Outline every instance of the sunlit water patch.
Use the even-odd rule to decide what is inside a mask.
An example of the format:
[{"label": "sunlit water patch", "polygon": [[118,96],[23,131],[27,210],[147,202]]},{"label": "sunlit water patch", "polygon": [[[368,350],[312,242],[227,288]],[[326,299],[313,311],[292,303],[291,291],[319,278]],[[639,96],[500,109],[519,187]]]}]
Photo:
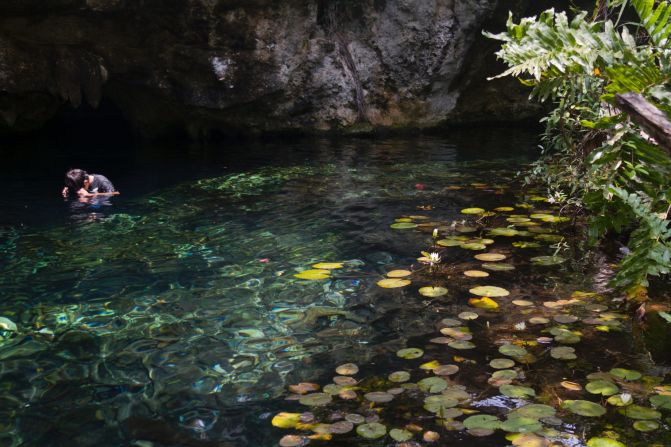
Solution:
[{"label": "sunlit water patch", "polygon": [[[552,442],[576,446],[608,429],[602,418],[594,425],[569,413],[599,411],[582,400],[610,409],[593,395],[624,404],[629,393],[637,406],[638,428],[624,424],[616,411],[607,414],[622,440],[635,431],[657,437],[667,424],[644,398],[665,395],[661,380],[647,379],[655,367],[633,350],[628,317],[605,296],[592,293],[611,273],[603,256],[585,260],[583,242],[570,223],[538,193],[521,193],[512,178],[534,141],[503,133],[498,140],[459,139],[455,145],[439,139],[347,143],[311,142],[309,147],[273,147],[288,154],[229,173],[216,173],[129,199],[73,206],[66,218],[51,225],[4,225],[0,232],[1,314],[0,378],[5,422],[0,428],[4,445],[296,445],[329,443],[335,445],[449,442],[464,445],[497,445]],[[645,372],[642,380],[610,371],[618,367]],[[511,414],[513,409],[530,403],[544,404]],[[506,441],[505,433],[522,433],[524,437]],[[611,376],[588,379],[588,374],[601,371]],[[654,408],[668,405],[664,397],[657,397]],[[601,349],[584,347],[593,340]]]}]

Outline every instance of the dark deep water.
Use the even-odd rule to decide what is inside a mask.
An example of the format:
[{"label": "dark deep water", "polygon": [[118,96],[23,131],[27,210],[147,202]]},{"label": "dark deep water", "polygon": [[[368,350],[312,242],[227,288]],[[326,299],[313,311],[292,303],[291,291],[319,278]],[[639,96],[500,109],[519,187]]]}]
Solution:
[{"label": "dark deep water", "polygon": [[[0,314],[18,325],[0,332],[0,445],[76,446],[272,446],[287,432],[270,426],[277,411],[313,411],[320,422],[342,421],[345,413],[363,412],[369,423],[379,419],[391,428],[413,423],[437,431],[451,445],[508,445],[501,431],[483,439],[460,431],[461,410],[436,422],[422,407],[424,398],[412,386],[381,410],[344,399],[325,407],[307,407],[287,398],[287,386],[301,381],[327,385],[339,363],[358,363],[362,393],[392,388],[385,378],[394,370],[413,371],[413,381],[432,375],[419,365],[433,360],[458,363],[462,371],[449,377],[448,389],[472,394],[460,407],[501,415],[525,402],[524,396],[500,394],[490,381],[489,360],[502,356],[497,347],[508,342],[529,348],[529,355],[516,355],[516,382],[537,390],[526,401],[552,405],[558,399],[591,399],[591,395],[558,387],[563,379],[585,384],[588,373],[622,367],[644,371],[649,393],[667,371],[644,356],[623,309],[599,295],[574,295],[575,291],[607,293],[608,260],[601,256],[583,260],[584,243],[560,222],[543,225],[548,231],[520,234],[520,238],[493,237],[486,250],[506,254],[515,271],[492,271],[485,280],[464,278],[462,270],[480,268],[470,250],[432,245],[431,230],[439,227],[441,239],[472,225],[468,238],[487,238],[492,227],[531,229],[531,219],[502,211],[486,220],[459,213],[462,208],[511,206],[514,214],[557,213],[557,208],[520,191],[512,179],[515,171],[538,155],[534,131],[471,128],[450,136],[367,140],[310,140],[253,142],[121,144],[118,140],[75,143],[40,139],[4,144],[0,183],[4,195],[0,210]],[[630,420],[613,412],[596,421],[563,412],[535,432],[564,445],[583,445],[585,433],[594,437],[610,426],[625,440],[639,439],[647,446],[666,426],[649,434],[632,431]],[[440,335],[441,321],[470,310],[468,289],[475,284],[496,285],[511,290],[498,311],[478,309],[479,319],[463,319],[476,349],[456,350],[430,340]],[[63,174],[69,166],[107,175],[123,195],[91,204],[60,198]],[[325,281],[303,281],[292,276],[318,262],[341,262],[345,265]],[[413,268],[412,286],[386,290],[375,285],[387,271]],[[390,437],[369,442],[351,432],[328,441],[301,439],[315,445],[391,445]],[[551,357],[548,336],[575,347],[579,358],[569,362]],[[430,247],[441,252],[441,267],[428,273],[416,259]],[[419,361],[398,359],[397,349],[419,346],[427,352]],[[431,299],[417,293],[418,287],[428,285],[444,286],[450,293]],[[530,264],[527,258],[557,254],[566,259],[559,265]],[[582,302],[567,309],[542,304],[574,296]],[[399,217],[421,225],[406,231],[389,228]],[[558,312],[579,319],[549,324]],[[549,318],[547,323],[523,323],[533,317]],[[582,344],[572,340],[569,331],[581,332]],[[510,242],[531,241],[527,249]],[[511,297],[532,303],[512,305]],[[617,383],[626,392],[629,383]]]}]

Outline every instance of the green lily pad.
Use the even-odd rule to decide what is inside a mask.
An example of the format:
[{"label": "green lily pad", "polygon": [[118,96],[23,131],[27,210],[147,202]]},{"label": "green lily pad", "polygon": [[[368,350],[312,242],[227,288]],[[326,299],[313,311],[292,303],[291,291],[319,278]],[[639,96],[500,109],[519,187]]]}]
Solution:
[{"label": "green lily pad", "polygon": [[550,354],[553,358],[563,360],[573,360],[577,358],[575,353],[575,349],[571,347],[560,346],[551,349]]},{"label": "green lily pad", "polygon": [[387,431],[385,426],[379,423],[374,422],[372,423],[364,424],[357,426],[356,432],[364,438],[369,439],[377,439],[385,436]]},{"label": "green lily pad", "polygon": [[500,387],[499,390],[501,393],[509,397],[516,398],[525,398],[531,396],[536,396],[535,389],[528,387],[516,385],[506,384]]},{"label": "green lily pad", "polygon": [[443,287],[433,286],[426,286],[428,287],[423,287],[419,289],[419,293],[423,296],[430,297],[438,297],[446,295],[449,291],[447,289]]},{"label": "green lily pad", "polygon": [[515,362],[510,359],[498,358],[490,361],[489,365],[493,368],[498,369],[506,369],[510,368],[514,366]]},{"label": "green lily pad", "polygon": [[630,393],[623,393],[622,394],[618,394],[610,396],[607,400],[608,404],[615,406],[622,407],[633,404],[633,399]]},{"label": "green lily pad", "polygon": [[424,352],[422,349],[416,348],[405,348],[403,349],[402,349],[397,352],[397,356],[404,359],[415,359],[420,357],[423,356]]},{"label": "green lily pad", "polygon": [[635,405],[636,404],[623,407],[618,410],[623,415],[632,419],[643,420],[661,419],[661,413],[651,408]]},{"label": "green lily pad", "polygon": [[390,224],[390,228],[398,230],[411,229],[416,228],[418,225],[416,223],[408,222],[398,222],[391,225]]},{"label": "green lily pad", "polygon": [[462,322],[456,319],[448,318],[446,318],[441,320],[440,324],[443,326],[448,327],[457,327],[462,325]]},{"label": "green lily pad", "polygon": [[633,428],[638,431],[645,432],[657,430],[660,426],[658,422],[647,420],[638,420],[640,421],[635,421],[633,424]]},{"label": "green lily pad", "polygon": [[398,429],[396,428],[389,431],[389,434],[391,438],[398,442],[403,442],[407,441],[411,439],[413,435],[410,431],[403,429]]},{"label": "green lily pad", "polygon": [[588,383],[585,387],[587,391],[593,394],[597,394],[605,396],[610,396],[615,394],[620,391],[617,385],[612,382],[605,380],[597,380]]},{"label": "green lily pad", "polygon": [[364,395],[365,399],[371,402],[379,403],[383,403],[390,402],[395,397],[391,394],[386,392],[369,392]]},{"label": "green lily pad", "polygon": [[454,398],[448,396],[442,395],[434,395],[432,396],[428,396],[424,401],[424,409],[432,413],[436,413],[439,417],[444,415],[445,410],[458,406],[458,400]]},{"label": "green lily pad", "polygon": [[475,251],[479,250],[483,250],[487,249],[485,244],[477,243],[465,243],[460,245],[461,247],[462,248]]},{"label": "green lily pad", "polygon": [[624,380],[633,381],[640,379],[643,375],[638,371],[621,368],[614,368],[610,370],[610,374],[616,377]]},{"label": "green lily pad", "polygon": [[515,270],[515,268],[512,264],[502,263],[482,263],[482,268],[492,271],[510,271]]},{"label": "green lily pad", "polygon": [[321,406],[329,404],[332,400],[332,396],[327,393],[313,393],[302,396],[299,400],[300,403],[307,406]]},{"label": "green lily pad", "polygon": [[542,429],[542,425],[537,419],[525,417],[510,417],[505,421],[501,423],[500,428],[505,431],[509,432],[520,433],[524,433],[535,432]]},{"label": "green lily pad", "polygon": [[377,286],[384,288],[397,288],[404,287],[412,283],[410,280],[398,278],[387,278],[377,282]]},{"label": "green lily pad", "polygon": [[656,395],[649,398],[652,405],[659,409],[671,410],[671,395]]},{"label": "green lily pad", "polygon": [[454,349],[463,350],[473,349],[477,346],[476,345],[469,341],[462,340],[459,340],[448,343],[448,346]]},{"label": "green lily pad", "polygon": [[570,344],[574,344],[580,342],[580,336],[573,332],[567,329],[555,327],[550,330],[551,334],[555,336],[555,341],[561,343]]},{"label": "green lily pad", "polygon": [[483,253],[473,256],[478,260],[488,262],[495,262],[503,260],[507,258],[507,256],[503,254],[497,253]]},{"label": "green lily pad", "polygon": [[516,371],[508,369],[509,370],[503,370],[495,371],[492,375],[493,378],[498,379],[507,380],[511,380],[516,379],[519,375]]},{"label": "green lily pad", "polygon": [[565,400],[562,404],[562,408],[566,409],[574,413],[582,416],[591,417],[598,417],[603,415],[606,413],[606,409],[600,405],[590,401],[582,400]]},{"label": "green lily pad", "polygon": [[462,312],[457,316],[460,318],[466,320],[473,320],[478,318],[479,316],[477,313],[468,311],[464,311],[466,312]]},{"label": "green lily pad", "polygon": [[445,380],[439,377],[434,376],[420,380],[417,384],[422,391],[432,393],[432,394],[439,393],[447,388],[448,384]]},{"label": "green lily pad", "polygon": [[410,378],[410,373],[405,371],[398,371],[391,373],[388,377],[389,381],[397,383],[407,382]]},{"label": "green lily pad", "polygon": [[561,242],[564,238],[563,236],[552,234],[546,234],[542,233],[544,234],[538,234],[538,235],[534,237],[534,239],[546,242],[555,243]]},{"label": "green lily pad", "polygon": [[510,294],[508,290],[499,287],[493,286],[480,286],[469,289],[469,292],[475,295],[481,296],[492,297],[504,297]]},{"label": "green lily pad", "polygon": [[461,246],[463,242],[463,241],[456,239],[452,239],[449,238],[445,239],[439,240],[435,243],[438,245],[446,247]]},{"label": "green lily pad", "polygon": [[487,235],[492,236],[496,236],[513,237],[519,235],[520,231],[513,228],[508,228],[502,227],[500,228],[494,228],[488,231]]},{"label": "green lily pad", "polygon": [[474,207],[472,208],[466,208],[461,210],[461,213],[464,214],[473,215],[477,215],[485,213],[485,210],[481,208],[478,208]]},{"label": "green lily pad", "polygon": [[463,422],[464,427],[468,429],[490,429],[494,430],[500,428],[501,422],[496,416],[490,415],[481,414],[468,417]]},{"label": "green lily pad", "polygon": [[539,248],[541,245],[539,243],[528,241],[517,241],[512,243],[513,246],[517,248],[522,248],[524,249],[529,248]]},{"label": "green lily pad", "polygon": [[507,344],[500,346],[498,351],[502,354],[513,357],[520,357],[525,355],[529,352],[523,347],[511,344]]},{"label": "green lily pad", "polygon": [[528,418],[532,418],[537,420],[543,418],[554,416],[556,414],[556,410],[552,407],[547,405],[541,404],[529,404],[522,407],[516,409],[508,415],[512,417],[513,413],[517,418],[517,415]]},{"label": "green lily pad", "polygon": [[587,447],[627,447],[626,445],[616,440],[610,438],[600,437],[595,437],[590,439],[589,439],[587,443]]},{"label": "green lily pad", "polygon": [[450,365],[441,365],[434,369],[433,372],[436,375],[443,376],[447,376],[455,374],[459,371],[460,368],[456,365]]},{"label": "green lily pad", "polygon": [[529,260],[534,264],[546,266],[557,265],[562,263],[566,261],[566,259],[560,256],[537,256],[539,257],[534,257]]},{"label": "green lily pad", "polygon": [[523,217],[510,217],[506,219],[507,222],[514,223],[523,223],[528,222],[532,219],[524,217]]}]

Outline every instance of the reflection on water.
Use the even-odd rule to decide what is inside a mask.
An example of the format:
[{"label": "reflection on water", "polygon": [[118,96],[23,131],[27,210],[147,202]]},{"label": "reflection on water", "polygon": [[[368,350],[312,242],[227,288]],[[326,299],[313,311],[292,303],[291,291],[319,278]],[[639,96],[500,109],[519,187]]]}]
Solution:
[{"label": "reflection on water", "polygon": [[[458,210],[475,205],[487,208],[515,199],[508,188],[513,173],[533,150],[533,138],[522,133],[479,133],[452,139],[422,138],[407,140],[337,142],[313,141],[290,145],[268,144],[255,149],[230,147],[218,162],[195,168],[184,159],[183,181],[140,195],[122,191],[124,195],[94,203],[68,202],[53,221],[22,215],[20,201],[31,200],[22,195],[10,196],[5,222],[0,228],[0,315],[18,324],[16,330],[0,330],[0,396],[2,403],[1,445],[264,445],[275,445],[278,439],[268,420],[281,407],[287,384],[332,377],[333,366],[350,360],[366,366],[401,348],[415,337],[426,337],[446,314],[459,313],[465,297],[434,301],[414,294],[387,293],[375,285],[385,271],[414,264],[419,248],[431,241],[431,229],[400,233],[388,227],[399,216],[421,213],[446,222],[464,219]],[[524,293],[589,287],[589,280],[567,265],[555,274],[545,275],[523,269],[515,274]],[[345,263],[329,281],[302,281],[292,275],[324,261]],[[463,264],[473,254],[456,251],[444,254],[443,264]],[[490,189],[452,188],[479,182],[494,186]]]}]

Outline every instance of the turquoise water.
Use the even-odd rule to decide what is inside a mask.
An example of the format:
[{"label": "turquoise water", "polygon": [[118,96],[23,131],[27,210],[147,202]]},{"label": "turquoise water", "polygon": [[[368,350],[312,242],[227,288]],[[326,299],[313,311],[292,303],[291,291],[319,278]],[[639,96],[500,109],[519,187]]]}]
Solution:
[{"label": "turquoise water", "polygon": [[[427,273],[416,257],[433,245],[431,230],[441,226],[441,237],[464,225],[474,225],[479,236],[506,217],[502,214],[485,223],[459,211],[468,207],[491,208],[525,203],[557,213],[557,209],[522,196],[512,174],[536,155],[534,135],[520,131],[472,130],[452,137],[340,141],[314,140],[286,143],[234,143],[180,152],[179,148],[166,149],[165,160],[155,147],[139,147],[115,157],[86,159],[114,181],[123,195],[96,203],[66,202],[43,192],[60,186],[50,184],[54,159],[42,161],[32,182],[10,174],[0,185],[10,191],[0,229],[0,315],[17,324],[15,329],[6,324],[0,351],[1,445],[164,446],[200,445],[275,446],[285,432],[270,425],[277,411],[309,411],[335,422],[356,408],[305,408],[291,398],[287,386],[304,381],[327,385],[339,363],[358,363],[364,390],[378,390],[380,377],[407,365],[394,352],[414,345],[427,350],[424,361],[454,357],[442,344],[427,348],[443,320],[467,310],[469,280],[460,273],[467,268],[478,268],[469,250],[441,247],[441,268]],[[528,249],[511,249],[509,238],[497,238],[493,250],[522,257],[559,254],[568,260],[559,266],[539,267],[518,260],[515,272],[492,272],[490,280],[542,308],[543,300],[570,296],[576,290],[607,293],[608,259],[600,254],[586,261],[582,239],[571,235]],[[502,339],[523,338],[512,329],[530,314],[507,302],[497,312],[470,322],[477,349],[462,354],[467,360],[449,382],[481,397],[471,408],[513,408],[520,403],[489,389],[487,365]],[[612,335],[582,330],[614,354],[610,359],[591,351],[568,367],[549,358],[549,348],[532,347],[540,362],[517,361],[537,389],[587,372],[619,365],[651,371],[658,367],[638,355],[625,315],[616,314]],[[372,412],[390,424],[427,423],[427,415],[417,416],[422,404],[416,395],[402,405]],[[412,287],[385,290],[376,284],[391,269],[417,269]],[[581,445],[580,431],[603,430],[603,425],[570,420],[556,434],[569,445]],[[442,438],[459,445],[507,445],[500,433],[486,439],[447,429]],[[305,281],[293,276],[319,262],[343,262],[326,281]],[[388,445],[393,440],[366,441],[351,432],[323,445]],[[432,299],[419,294],[414,284],[446,286],[450,294]],[[418,215],[422,226],[407,230],[390,229],[395,219]],[[571,234],[567,223],[554,233]],[[304,437],[300,443],[324,443]],[[605,305],[600,296],[591,305]],[[629,427],[620,436],[633,436]],[[588,319],[589,309],[578,315]]]}]

